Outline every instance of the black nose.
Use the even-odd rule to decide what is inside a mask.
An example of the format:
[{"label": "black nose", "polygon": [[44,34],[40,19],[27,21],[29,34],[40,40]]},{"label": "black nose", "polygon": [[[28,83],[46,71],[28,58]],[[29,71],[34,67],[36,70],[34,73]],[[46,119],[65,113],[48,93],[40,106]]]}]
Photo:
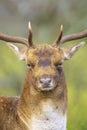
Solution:
[{"label": "black nose", "polygon": [[45,86],[49,86],[51,82],[51,80],[48,76],[47,78],[42,78],[41,77],[40,82],[45,88]]}]

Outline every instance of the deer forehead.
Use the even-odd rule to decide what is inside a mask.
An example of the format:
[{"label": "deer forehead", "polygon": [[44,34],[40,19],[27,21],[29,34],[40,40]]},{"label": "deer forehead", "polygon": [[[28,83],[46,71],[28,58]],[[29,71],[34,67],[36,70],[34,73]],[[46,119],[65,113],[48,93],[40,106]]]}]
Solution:
[{"label": "deer forehead", "polygon": [[29,48],[31,49],[27,50],[26,57],[27,62],[36,63],[38,61],[43,60],[41,61],[46,60],[47,63],[47,59],[52,62],[54,63],[58,62],[62,62],[61,61],[63,58],[63,53],[62,49],[55,48],[49,45],[45,44],[41,45],[39,45],[39,46],[35,48]]}]

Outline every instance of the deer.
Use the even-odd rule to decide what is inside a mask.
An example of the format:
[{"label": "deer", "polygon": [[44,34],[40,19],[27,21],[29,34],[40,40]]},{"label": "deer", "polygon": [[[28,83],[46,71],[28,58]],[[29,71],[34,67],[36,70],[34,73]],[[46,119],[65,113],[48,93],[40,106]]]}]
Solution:
[{"label": "deer", "polygon": [[[68,110],[67,103],[68,105],[67,88],[66,83],[63,66],[64,61],[71,59],[74,54],[83,46],[85,42],[81,42],[77,44],[71,45],[65,47],[61,47],[62,44],[68,42],[68,41],[77,40],[82,38],[87,37],[87,30],[84,30],[78,33],[69,35],[63,36],[63,25],[61,25],[59,35],[56,41],[51,45],[46,43],[42,44],[34,44],[32,38],[33,40],[33,34],[30,22],[29,21],[28,28],[28,39],[26,38],[15,36],[10,36],[0,32],[0,40],[5,41],[10,48],[14,51],[19,58],[20,60],[24,60],[26,63],[27,68],[23,87],[20,96],[16,96],[12,97],[8,96],[0,96],[0,130],[66,130],[67,128],[67,114]],[[25,45],[21,47],[17,45],[20,44]]]}]

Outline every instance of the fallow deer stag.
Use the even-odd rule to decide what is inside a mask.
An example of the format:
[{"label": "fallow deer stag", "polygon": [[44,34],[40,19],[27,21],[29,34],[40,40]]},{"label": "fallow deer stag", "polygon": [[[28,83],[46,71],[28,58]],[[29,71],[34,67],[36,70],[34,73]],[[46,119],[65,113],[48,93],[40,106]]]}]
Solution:
[{"label": "fallow deer stag", "polygon": [[[85,30],[77,34],[74,34],[66,36],[62,36],[63,34],[63,26],[61,25],[59,36],[55,43],[53,45],[45,44],[38,44],[40,45],[33,44],[32,37],[32,31],[31,26],[29,21],[29,33],[28,40],[24,38],[18,37],[9,36],[2,33],[0,33],[0,40],[6,41],[8,45],[18,56],[21,60],[25,60],[27,65],[27,69],[25,78],[24,83],[23,89],[21,93],[20,97],[9,97],[1,96],[0,99],[0,130],[66,130],[67,116],[67,90],[66,85],[63,68],[62,65],[65,60],[69,60],[74,54],[78,49],[84,45],[84,42],[80,42],[79,44],[71,45],[67,47],[63,48],[60,47],[61,44],[69,41],[87,37],[87,30]],[[19,46],[15,45],[15,43],[20,43],[25,45],[27,47],[20,49]]]}]

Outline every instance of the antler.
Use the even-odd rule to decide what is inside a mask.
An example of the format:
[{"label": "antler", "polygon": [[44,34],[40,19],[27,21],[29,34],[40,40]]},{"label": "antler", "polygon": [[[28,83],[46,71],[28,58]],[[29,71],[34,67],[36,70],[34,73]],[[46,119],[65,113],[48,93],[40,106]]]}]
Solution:
[{"label": "antler", "polygon": [[54,46],[60,47],[59,46],[61,45],[59,44],[64,44],[66,42],[73,41],[71,40],[76,40],[87,37],[87,29],[82,31],[82,32],[77,33],[75,34],[67,35],[62,37],[63,33],[63,25],[61,25],[60,32],[59,36],[57,40],[53,45]]},{"label": "antler", "polygon": [[29,46],[33,47],[31,46],[33,46],[32,37],[32,30],[30,21],[29,20],[28,27],[29,31],[28,42]]},{"label": "antler", "polygon": [[8,42],[12,42],[16,43],[25,44],[26,46],[30,46],[28,44],[28,40],[22,37],[11,36],[4,34],[0,32],[0,40],[2,40]]},{"label": "antler", "polygon": [[60,45],[62,36],[63,36],[63,25],[61,25],[60,29],[60,33],[55,45],[58,46]]},{"label": "antler", "polygon": [[62,44],[69,41],[76,40],[87,37],[87,29],[85,30],[84,30],[79,33],[69,35],[65,36],[63,36],[60,42]]},{"label": "antler", "polygon": [[21,37],[11,36],[4,34],[0,32],[0,40],[4,40],[3,41],[17,43],[24,44],[29,47],[31,46],[32,47],[33,46],[32,37],[32,31],[30,22],[29,21],[28,27],[29,31],[28,40],[25,38]]}]

